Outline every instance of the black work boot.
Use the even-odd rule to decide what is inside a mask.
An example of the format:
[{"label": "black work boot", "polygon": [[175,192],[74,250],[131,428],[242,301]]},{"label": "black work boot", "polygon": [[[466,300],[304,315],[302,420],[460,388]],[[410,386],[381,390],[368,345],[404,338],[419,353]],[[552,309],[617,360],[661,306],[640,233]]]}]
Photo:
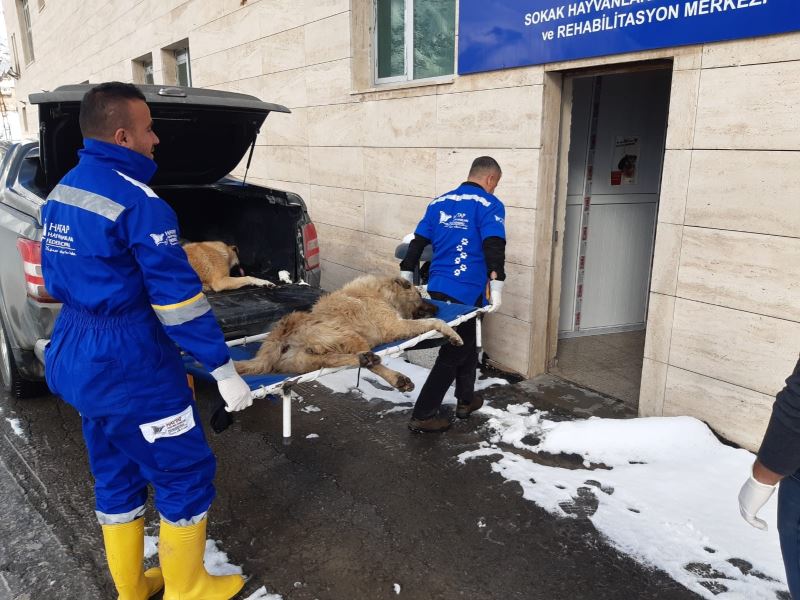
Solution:
[{"label": "black work boot", "polygon": [[408,424],[408,428],[414,432],[443,432],[450,428],[452,424],[452,412],[440,408],[439,411],[432,416],[426,419],[419,419],[412,416]]},{"label": "black work boot", "polygon": [[466,419],[474,412],[480,409],[484,403],[482,396],[474,394],[471,401],[467,404],[457,403],[456,416],[460,419]]}]

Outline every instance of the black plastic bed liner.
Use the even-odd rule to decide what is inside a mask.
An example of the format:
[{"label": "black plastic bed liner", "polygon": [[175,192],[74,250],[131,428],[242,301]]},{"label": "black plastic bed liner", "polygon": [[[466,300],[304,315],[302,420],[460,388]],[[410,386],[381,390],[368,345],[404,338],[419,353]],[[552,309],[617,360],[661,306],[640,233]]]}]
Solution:
[{"label": "black plastic bed liner", "polygon": [[225,334],[226,340],[266,332],[284,315],[297,310],[309,310],[324,292],[320,289],[306,285],[288,284],[272,288],[247,287],[236,290],[220,292],[207,292],[207,296],[217,320]]}]

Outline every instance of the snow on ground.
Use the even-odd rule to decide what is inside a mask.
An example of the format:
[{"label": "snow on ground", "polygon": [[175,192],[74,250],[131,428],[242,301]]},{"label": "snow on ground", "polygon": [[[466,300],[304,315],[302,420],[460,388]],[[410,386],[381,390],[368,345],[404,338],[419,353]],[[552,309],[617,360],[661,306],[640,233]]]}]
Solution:
[{"label": "snow on ground", "polygon": [[158,536],[153,536],[145,535],[145,539],[144,558],[146,559],[154,557],[157,553],[158,545]]},{"label": "snow on ground", "polygon": [[[711,599],[776,599],[776,592],[787,589],[776,527],[776,498],[759,513],[770,524],[767,534],[751,527],[739,516],[737,496],[755,457],[750,452],[721,445],[705,424],[691,417],[623,419],[593,419],[555,423],[527,403],[500,410],[487,407],[482,410],[491,417],[486,426],[490,434],[490,443],[460,456],[461,462],[480,457],[489,458],[493,471],[521,485],[524,496],[560,518],[585,514],[614,547],[644,564],[657,567],[694,592]],[[515,452],[513,448],[534,452],[577,454],[583,458],[583,468],[573,469],[544,466]],[[588,468],[600,464],[610,468]]]},{"label": "snow on ground", "polygon": [[[490,460],[492,469],[508,480],[520,484],[524,496],[560,518],[587,516],[612,546],[645,565],[661,569],[683,585],[705,598],[750,600],[787,598],[785,579],[776,526],[776,495],[759,514],[769,523],[769,532],[762,532],[747,525],[738,513],[738,492],[754,460],[753,453],[721,444],[706,425],[693,418],[591,419],[565,422],[550,421],[528,403],[501,410],[486,406],[480,412],[490,417],[485,427],[489,441],[474,450],[460,454],[460,461],[482,458]],[[366,399],[380,399],[396,405],[382,414],[410,410],[429,370],[398,358],[385,360],[386,365],[412,378],[417,392],[400,393],[364,369],[357,388],[355,370],[344,371],[323,377],[318,381],[335,392],[354,391]],[[539,465],[527,453],[576,454],[583,458],[583,468],[572,469]],[[478,380],[476,387],[483,388],[504,380]],[[445,398],[445,403],[455,403],[452,387]],[[477,527],[487,526],[482,518]]]},{"label": "snow on ground", "polygon": [[245,600],[282,600],[282,596],[275,594],[271,594],[267,592],[266,588],[262,586],[262,587],[257,590],[252,595],[248,596]]},{"label": "snow on ground", "polygon": [[14,418],[6,418],[6,420],[11,426],[14,433],[18,436],[24,439],[25,438],[24,431],[22,428],[20,419]]},{"label": "snow on ground", "polygon": [[[345,370],[318,378],[318,382],[333,391],[339,393],[354,392],[369,400],[382,400],[396,405],[382,413],[384,415],[395,412],[410,411],[429,373],[428,369],[405,361],[403,358],[383,358],[382,364],[407,376],[414,382],[415,390],[411,392],[400,392],[373,373],[365,369],[361,369],[360,383],[358,383],[358,372],[354,369]],[[476,390],[484,389],[492,385],[502,385],[508,382],[497,378],[476,379]],[[442,404],[456,404],[454,390],[451,386]]]}]

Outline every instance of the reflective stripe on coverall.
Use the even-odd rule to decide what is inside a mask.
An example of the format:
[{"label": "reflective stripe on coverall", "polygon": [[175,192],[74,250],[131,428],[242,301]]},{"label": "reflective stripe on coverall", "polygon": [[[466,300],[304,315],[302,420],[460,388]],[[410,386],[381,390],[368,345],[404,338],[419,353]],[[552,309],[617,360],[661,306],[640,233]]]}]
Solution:
[{"label": "reflective stripe on coverall", "polygon": [[156,508],[167,521],[178,524],[195,523],[204,516],[214,497],[215,458],[206,442],[187,381],[178,345],[213,372],[229,361],[229,353],[198,278],[179,243],[178,220],[172,208],[146,185],[157,169],[154,161],[127,148],[87,138],[77,164],[52,191],[43,208],[42,271],[49,293],[64,304],[46,351],[46,376],[49,388],[79,410],[95,483],[97,516],[102,524],[128,522],[143,513],[148,482],[154,486]]}]

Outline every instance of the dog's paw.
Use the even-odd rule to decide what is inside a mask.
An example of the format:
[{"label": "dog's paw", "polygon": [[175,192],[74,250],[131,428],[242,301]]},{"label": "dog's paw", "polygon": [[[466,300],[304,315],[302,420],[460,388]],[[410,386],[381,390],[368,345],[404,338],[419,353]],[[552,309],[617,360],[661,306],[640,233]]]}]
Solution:
[{"label": "dog's paw", "polygon": [[400,374],[397,379],[395,388],[402,392],[412,392],[415,388],[414,384],[410,378],[404,375]]},{"label": "dog's paw", "polygon": [[449,336],[449,341],[452,345],[457,346],[463,346],[464,344],[463,340],[462,339],[458,334],[454,332],[453,335]]},{"label": "dog's paw", "polygon": [[359,361],[360,367],[368,368],[376,366],[381,363],[381,358],[373,352],[368,351],[358,354]]},{"label": "dog's paw", "polygon": [[261,287],[273,288],[277,285],[267,280],[256,278],[251,278],[252,284]]}]

